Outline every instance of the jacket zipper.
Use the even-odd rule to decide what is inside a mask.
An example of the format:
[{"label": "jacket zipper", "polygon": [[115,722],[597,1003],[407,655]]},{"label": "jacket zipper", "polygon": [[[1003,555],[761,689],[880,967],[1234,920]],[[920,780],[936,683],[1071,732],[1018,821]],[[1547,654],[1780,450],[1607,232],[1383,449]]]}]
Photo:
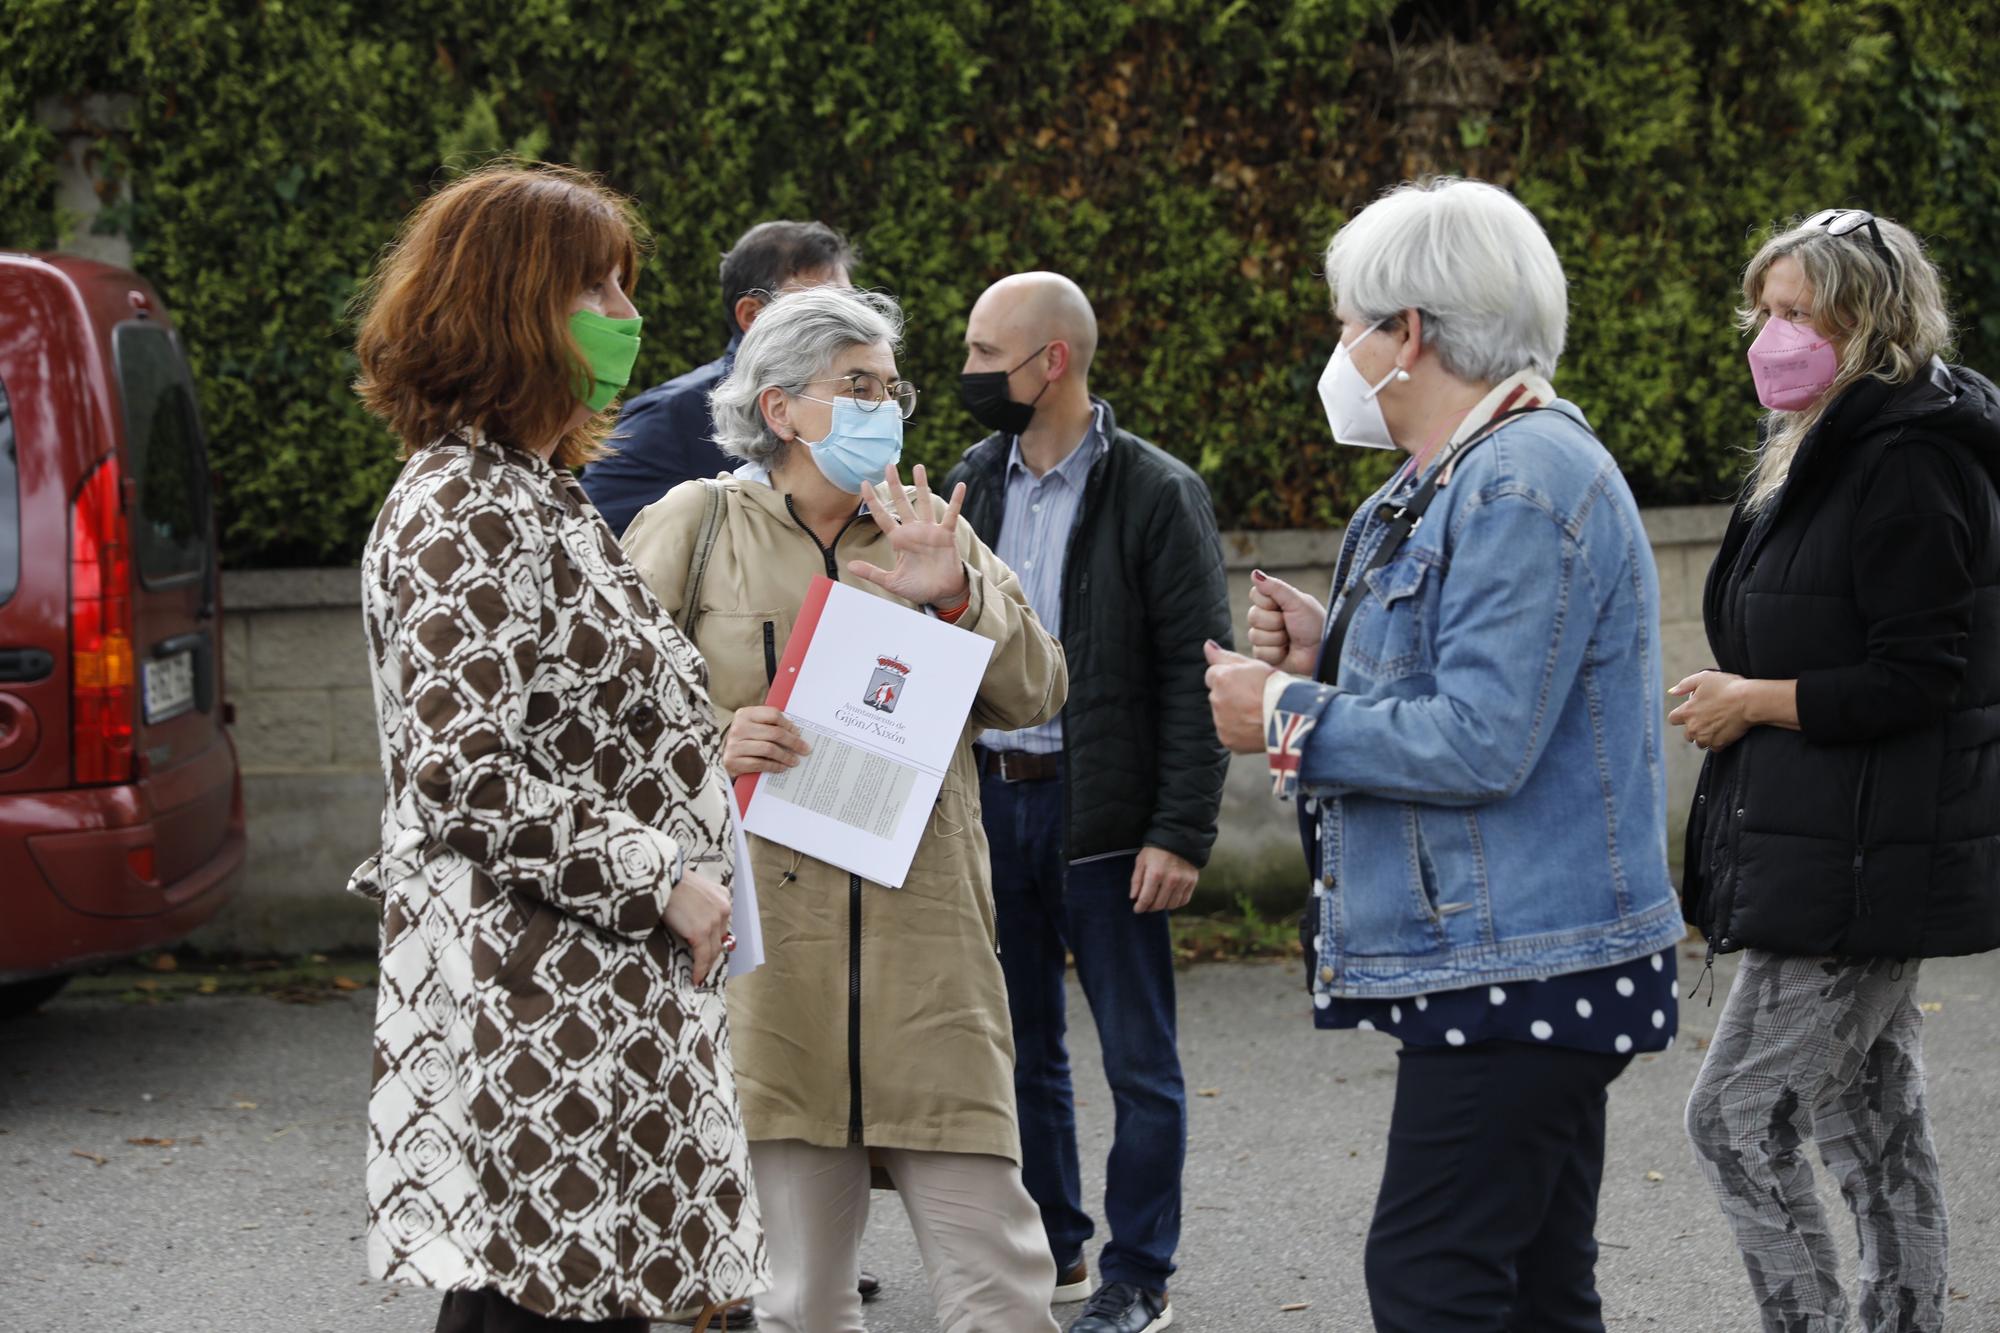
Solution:
[{"label": "jacket zipper", "polygon": [[[1707,944],[1703,970],[1688,993],[1690,999],[1698,992],[1704,978],[1710,982],[1709,1005],[1714,1000],[1713,965],[1719,947],[1730,947],[1731,939],[1725,933],[1732,915],[1740,867],[1740,841],[1743,823],[1747,816],[1747,806],[1737,805],[1729,809],[1737,801],[1745,800],[1744,792],[1749,789],[1747,757],[1738,763],[1734,786],[1729,791],[1730,800],[1723,803],[1727,829],[1723,836],[1728,841],[1729,863],[1726,884],[1711,883],[1709,891],[1713,897],[1713,909],[1704,928]],[[1712,773],[1713,754],[1704,763],[1704,776],[1698,788],[1697,809],[1706,810],[1709,793],[1706,789]],[[1704,832],[1711,816],[1704,814]]]},{"label": "jacket zipper", "polygon": [[1866,849],[1867,803],[1871,791],[1876,752],[1872,745],[1864,759],[1857,787],[1854,812],[1855,846],[1852,865],[1855,916],[1867,915],[1869,910],[1864,889],[1864,873]]},{"label": "jacket zipper", "polygon": [[[1718,808],[1727,823],[1722,834],[1730,851],[1727,874],[1719,880],[1711,874],[1707,888],[1711,906],[1703,927],[1707,942],[1703,970],[1688,993],[1688,999],[1699,992],[1703,980],[1709,981],[1709,1006],[1714,1000],[1713,966],[1719,942],[1728,943],[1727,930],[1733,911],[1740,871],[1740,838],[1747,807],[1737,805],[1749,787],[1747,751],[1739,750],[1733,785],[1726,791],[1709,791],[1715,772],[1715,755],[1705,757],[1696,795],[1704,843],[1713,846],[1708,830],[1716,813],[1709,808],[1709,795],[1727,796]],[[1737,630],[1731,645],[1736,661],[1748,661],[1747,644],[1741,642],[1750,580],[1757,566],[1753,556],[1738,579],[1734,572],[1750,543],[1761,541],[1754,523],[1734,549],[1729,548],[1727,537],[1703,590],[1703,622],[1722,619],[1720,604],[1725,598],[1735,607],[1731,618]]]},{"label": "jacket zipper", "polygon": [[[1111,466],[1112,446],[1110,442],[1086,475],[1085,486],[1071,530],[1065,543],[1062,589],[1065,633],[1075,621],[1072,612],[1080,609],[1088,586],[1088,570],[1078,576],[1075,561],[1086,526],[1094,517],[1093,500],[1101,501],[1105,477]],[[1063,865],[1065,884],[1072,845],[1072,792],[1070,729],[1065,721],[1061,754],[1063,790],[1062,835],[1064,852]],[[1068,646],[1059,643],[1066,655]],[[996,957],[1001,952],[996,944]]]},{"label": "jacket zipper", "polygon": [[[848,1025],[848,1053],[850,1092],[849,1142],[857,1145],[863,1142],[863,1097],[861,1063],[861,932],[862,882],[858,875],[850,874]],[[835,582],[841,581],[836,556],[838,541],[861,516],[859,512],[837,533],[832,546],[823,545],[798,514],[791,496],[786,495],[786,508],[793,521],[808,537],[822,556],[826,577]],[[772,655],[774,643],[774,626],[766,621],[765,634],[767,665],[774,679],[776,665]]]}]

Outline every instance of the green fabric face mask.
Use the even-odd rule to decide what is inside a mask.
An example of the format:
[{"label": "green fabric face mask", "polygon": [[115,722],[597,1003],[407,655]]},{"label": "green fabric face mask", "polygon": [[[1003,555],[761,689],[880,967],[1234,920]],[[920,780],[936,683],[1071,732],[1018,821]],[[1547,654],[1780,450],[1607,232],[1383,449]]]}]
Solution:
[{"label": "green fabric face mask", "polygon": [[611,319],[588,309],[571,313],[569,320],[570,330],[586,361],[585,373],[588,377],[579,388],[579,397],[592,412],[602,411],[629,383],[640,345],[641,318]]}]

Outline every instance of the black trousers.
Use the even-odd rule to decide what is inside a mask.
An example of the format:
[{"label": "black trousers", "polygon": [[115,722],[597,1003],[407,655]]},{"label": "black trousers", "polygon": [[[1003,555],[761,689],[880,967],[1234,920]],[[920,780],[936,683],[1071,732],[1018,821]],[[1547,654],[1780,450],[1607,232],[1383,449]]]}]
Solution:
[{"label": "black trousers", "polygon": [[450,1291],[445,1293],[436,1324],[436,1333],[648,1333],[649,1321],[643,1317],[602,1321],[587,1321],[556,1319],[533,1313],[511,1302],[492,1289],[476,1291]]},{"label": "black trousers", "polygon": [[1385,1169],[1365,1256],[1365,1274],[1378,1333],[1604,1333],[1594,1274],[1598,1251],[1594,1231],[1604,1158],[1607,1090],[1631,1057],[1497,1041],[1458,1048],[1402,1050]]}]

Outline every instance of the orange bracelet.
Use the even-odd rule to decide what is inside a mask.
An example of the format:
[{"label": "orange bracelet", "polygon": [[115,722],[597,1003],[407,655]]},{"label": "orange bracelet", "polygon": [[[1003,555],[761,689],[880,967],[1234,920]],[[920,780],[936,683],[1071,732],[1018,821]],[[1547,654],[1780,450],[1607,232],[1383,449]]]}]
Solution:
[{"label": "orange bracelet", "polygon": [[941,610],[934,606],[933,609],[938,619],[948,624],[954,624],[969,610],[971,599],[969,591],[964,602],[949,611]]}]

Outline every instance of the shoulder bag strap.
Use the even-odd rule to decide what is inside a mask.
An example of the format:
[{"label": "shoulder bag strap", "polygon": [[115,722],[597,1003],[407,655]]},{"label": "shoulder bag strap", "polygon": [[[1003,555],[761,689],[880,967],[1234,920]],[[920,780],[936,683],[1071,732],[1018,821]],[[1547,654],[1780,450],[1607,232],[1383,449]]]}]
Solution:
[{"label": "shoulder bag strap", "polygon": [[720,527],[725,500],[723,489],[714,479],[701,479],[706,501],[703,520],[694,548],[684,595],[680,620],[683,634],[692,644],[702,616],[700,596],[705,574]]}]

